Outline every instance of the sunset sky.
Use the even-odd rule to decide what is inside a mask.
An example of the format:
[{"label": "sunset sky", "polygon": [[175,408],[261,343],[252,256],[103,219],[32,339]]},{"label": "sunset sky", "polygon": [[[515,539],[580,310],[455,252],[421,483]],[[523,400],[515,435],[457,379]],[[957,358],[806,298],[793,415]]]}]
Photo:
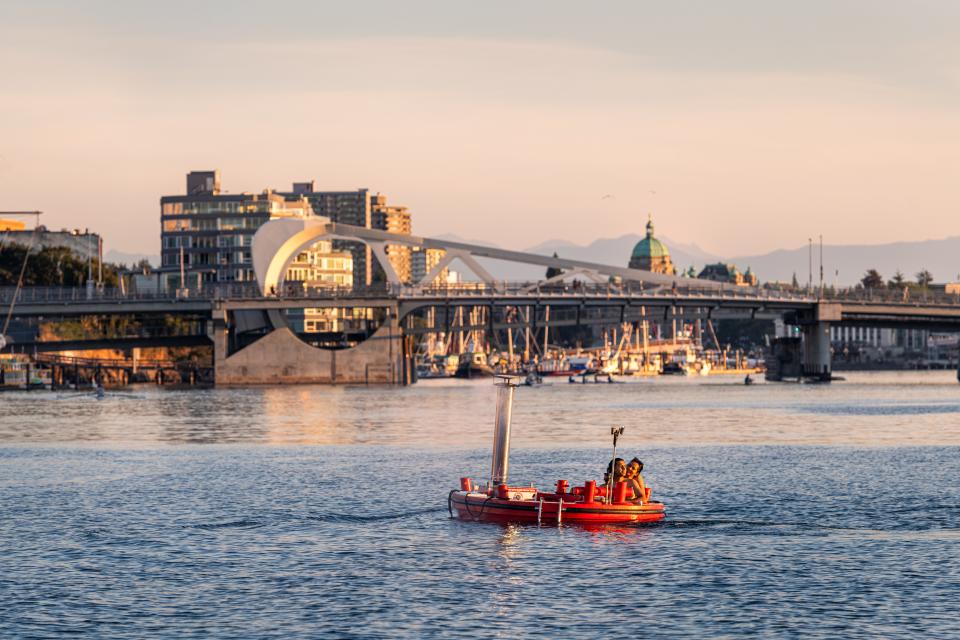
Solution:
[{"label": "sunset sky", "polygon": [[159,254],[159,196],[182,193],[187,170],[219,168],[229,192],[289,187],[290,181],[315,179],[324,190],[370,187],[411,208],[418,235],[452,234],[520,249],[554,237],[582,243],[641,230],[650,211],[663,235],[727,256],[796,247],[820,233],[831,243],[872,243],[960,236],[960,3],[952,1],[704,2],[335,2],[297,1],[247,2],[56,2],[4,0],[0,9],[0,209],[42,209],[48,227],[88,227],[103,234],[110,249]]}]

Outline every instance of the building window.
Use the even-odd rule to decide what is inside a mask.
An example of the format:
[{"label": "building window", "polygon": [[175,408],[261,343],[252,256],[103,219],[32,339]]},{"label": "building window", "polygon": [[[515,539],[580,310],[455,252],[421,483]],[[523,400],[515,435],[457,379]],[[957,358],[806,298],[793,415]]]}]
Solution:
[{"label": "building window", "polygon": [[192,229],[192,221],[189,219],[172,219],[172,220],[163,220],[163,231],[166,232],[188,231]]}]

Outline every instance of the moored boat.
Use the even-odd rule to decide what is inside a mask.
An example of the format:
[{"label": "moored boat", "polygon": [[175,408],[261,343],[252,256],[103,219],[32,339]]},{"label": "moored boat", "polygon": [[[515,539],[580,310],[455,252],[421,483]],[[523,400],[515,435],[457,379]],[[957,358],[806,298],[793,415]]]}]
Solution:
[{"label": "moored boat", "polygon": [[2,354],[0,357],[0,389],[25,389],[28,387],[30,363],[29,358],[19,354]]},{"label": "moored boat", "polygon": [[480,352],[468,352],[461,355],[458,367],[454,376],[458,378],[468,378],[490,377],[495,374],[494,369],[490,366],[484,353]]}]

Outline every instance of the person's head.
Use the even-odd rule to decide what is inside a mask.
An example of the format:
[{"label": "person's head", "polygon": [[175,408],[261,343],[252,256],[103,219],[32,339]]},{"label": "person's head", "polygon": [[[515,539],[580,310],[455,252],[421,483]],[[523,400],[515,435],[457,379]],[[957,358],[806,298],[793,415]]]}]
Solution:
[{"label": "person's head", "polygon": [[626,467],[626,473],[628,477],[634,477],[638,475],[643,469],[643,463],[638,458],[634,457]]},{"label": "person's head", "polygon": [[610,474],[612,472],[617,476],[621,476],[625,474],[626,465],[625,460],[621,458],[617,458],[612,460],[608,465],[607,470],[607,474]]}]

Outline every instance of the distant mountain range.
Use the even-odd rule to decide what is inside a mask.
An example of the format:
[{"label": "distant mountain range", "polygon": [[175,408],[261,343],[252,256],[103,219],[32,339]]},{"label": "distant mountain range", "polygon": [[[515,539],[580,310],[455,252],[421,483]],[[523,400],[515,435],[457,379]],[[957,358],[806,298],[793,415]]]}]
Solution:
[{"label": "distant mountain range", "polygon": [[[898,269],[909,280],[914,280],[917,272],[923,269],[929,270],[937,282],[960,281],[960,236],[943,239],[870,245],[824,245],[824,278],[827,284],[851,285],[857,283],[869,269],[876,269],[889,281]],[[708,252],[693,244],[685,244],[662,237],[678,270],[684,270],[693,265],[698,272],[705,264],[722,261],[735,264],[743,271],[749,266],[763,282],[776,281],[789,282],[795,274],[799,282],[806,283],[809,267],[807,246],[727,259]],[[559,257],[603,264],[627,266],[634,245],[644,236],[636,234],[627,234],[619,237],[598,239],[587,245],[580,245],[561,239],[551,240],[526,248],[524,252],[550,256],[555,252]],[[537,266],[520,265],[493,260],[481,259],[481,263],[498,279],[520,281],[542,279],[545,269]],[[104,257],[106,261],[131,266],[145,258],[155,265],[159,264],[159,256],[109,250]],[[439,239],[496,247],[493,243],[462,238],[453,234],[443,234]],[[813,280],[819,281],[819,247],[813,246]],[[464,272],[464,266],[454,262],[453,269]]]},{"label": "distant mountain range", "polygon": [[[868,269],[877,269],[885,280],[890,280],[898,269],[907,280],[915,280],[916,273],[924,269],[931,272],[936,282],[960,281],[960,236],[943,239],[870,245],[823,245],[824,280],[828,284],[850,285],[858,283]],[[732,262],[743,268],[749,265],[762,281],[790,281],[795,273],[801,283],[806,282],[809,270],[808,246],[795,249],[774,251],[766,254],[733,258]],[[819,248],[815,245],[813,249],[813,281],[819,281]]]},{"label": "distant mountain range", "polygon": [[[960,236],[943,239],[870,245],[823,245],[824,282],[843,286],[857,284],[868,269],[877,269],[885,279],[891,279],[898,269],[907,280],[914,280],[916,273],[923,269],[929,270],[937,282],[960,280]],[[762,282],[777,281],[789,282],[795,274],[800,283],[807,282],[809,267],[808,246],[792,249],[783,249],[763,254],[727,258],[710,253],[693,244],[686,244],[660,237],[669,250],[674,264],[680,272],[693,265],[698,272],[707,264],[721,261],[734,264],[743,271],[750,267]],[[634,245],[644,236],[636,234],[627,234],[619,237],[598,239],[585,246],[562,240],[552,240],[524,249],[525,252],[548,255],[556,252],[559,257],[612,265],[627,266]],[[543,276],[544,268],[508,264],[496,261],[483,261],[496,278],[510,280],[526,280]],[[819,246],[813,246],[813,280],[819,281]]]}]

